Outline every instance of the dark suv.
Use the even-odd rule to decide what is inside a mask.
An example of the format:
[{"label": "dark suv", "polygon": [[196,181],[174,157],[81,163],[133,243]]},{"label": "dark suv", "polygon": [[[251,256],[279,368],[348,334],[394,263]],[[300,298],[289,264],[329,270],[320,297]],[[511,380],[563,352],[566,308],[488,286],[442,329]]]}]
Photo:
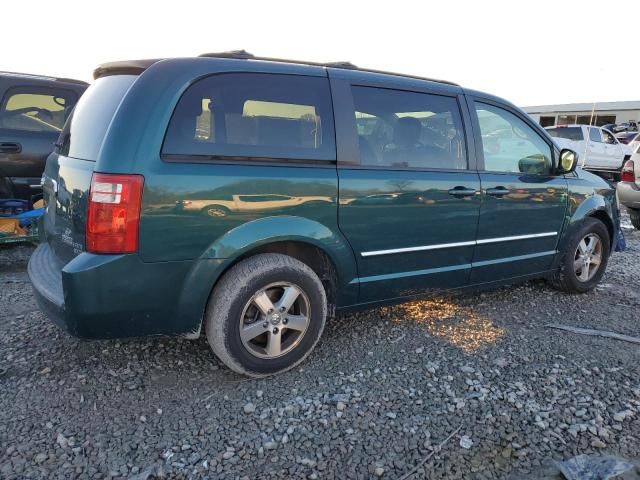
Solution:
[{"label": "dark suv", "polygon": [[256,377],[286,370],[303,361],[319,340],[327,319],[336,313],[400,301],[429,292],[500,285],[539,277],[568,292],[588,292],[600,281],[617,236],[619,220],[614,191],[603,179],[576,169],[576,153],[558,149],[550,136],[522,111],[506,101],[447,82],[359,69],[349,64],[317,64],[259,59],[243,54],[213,54],[195,58],[118,62],[98,67],[95,82],[83,96],[60,136],[59,146],[48,159],[44,181],[46,213],[43,219],[46,238],[30,259],[29,272],[40,305],[52,319],[74,335],[92,339],[169,333],[196,339],[204,330],[215,354],[233,370]]},{"label": "dark suv", "polygon": [[65,122],[76,103],[88,86],[86,82],[69,79],[14,73],[0,72],[0,198],[13,198],[29,200],[41,194],[41,178],[47,157],[52,150]]}]

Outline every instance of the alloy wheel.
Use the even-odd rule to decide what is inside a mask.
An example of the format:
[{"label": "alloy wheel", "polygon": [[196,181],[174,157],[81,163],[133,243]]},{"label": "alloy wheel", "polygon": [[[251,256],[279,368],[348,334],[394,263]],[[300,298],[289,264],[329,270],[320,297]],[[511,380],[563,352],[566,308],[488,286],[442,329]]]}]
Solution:
[{"label": "alloy wheel", "polygon": [[579,282],[587,282],[592,279],[599,269],[602,262],[602,240],[596,233],[588,233],[578,244],[574,258],[574,271]]},{"label": "alloy wheel", "polygon": [[279,282],[271,284],[255,293],[247,303],[243,311],[239,327],[241,341],[248,352],[257,357],[270,359],[279,357],[286,354],[292,350],[299,344],[308,328],[310,319],[310,304],[306,295],[299,286],[284,282]]}]

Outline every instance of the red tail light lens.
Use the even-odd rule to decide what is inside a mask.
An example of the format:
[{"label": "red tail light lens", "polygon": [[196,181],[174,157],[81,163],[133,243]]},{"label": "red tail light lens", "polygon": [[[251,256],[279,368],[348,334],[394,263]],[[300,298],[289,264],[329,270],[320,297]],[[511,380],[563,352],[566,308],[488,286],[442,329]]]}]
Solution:
[{"label": "red tail light lens", "polygon": [[92,177],[86,227],[86,250],[92,253],[113,254],[137,252],[138,247],[138,235],[140,212],[144,177],[140,175],[133,175],[94,173]]},{"label": "red tail light lens", "polygon": [[621,172],[621,181],[626,182],[635,182],[634,164],[634,160],[627,160],[624,165]]}]

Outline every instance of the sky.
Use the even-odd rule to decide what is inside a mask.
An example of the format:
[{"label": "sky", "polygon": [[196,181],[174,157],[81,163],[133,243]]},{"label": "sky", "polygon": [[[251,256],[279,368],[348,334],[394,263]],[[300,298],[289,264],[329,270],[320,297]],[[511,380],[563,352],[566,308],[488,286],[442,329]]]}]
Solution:
[{"label": "sky", "polygon": [[562,103],[640,100],[640,62],[637,54],[640,1],[614,3],[566,0],[387,1],[323,0],[275,1],[113,0],[102,2],[61,0],[3,1],[1,37],[0,70],[68,77],[91,81],[93,68],[103,62],[126,59],[195,56],[202,53],[244,49],[255,55],[325,62],[347,60],[358,66],[443,79],[500,96],[520,106]]}]

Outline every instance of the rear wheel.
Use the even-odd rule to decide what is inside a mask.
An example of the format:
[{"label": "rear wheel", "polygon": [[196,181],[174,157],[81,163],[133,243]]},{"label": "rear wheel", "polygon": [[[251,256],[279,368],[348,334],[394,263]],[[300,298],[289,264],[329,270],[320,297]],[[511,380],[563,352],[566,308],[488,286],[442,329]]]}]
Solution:
[{"label": "rear wheel", "polygon": [[584,293],[593,289],[599,282],[604,274],[608,260],[610,249],[609,234],[605,225],[599,220],[592,218],[587,218],[582,226],[569,241],[562,258],[560,268],[550,280],[551,285],[558,289],[572,293]]},{"label": "rear wheel", "polygon": [[628,209],[629,214],[630,216],[630,220],[635,229],[640,230],[640,210],[638,210]]},{"label": "rear wheel", "polygon": [[215,354],[230,368],[239,373],[256,377],[283,372],[294,367],[309,355],[320,338],[326,321],[327,307],[326,293],[320,280],[313,270],[305,264],[291,257],[280,254],[259,254],[242,261],[230,269],[222,278],[212,293],[205,316],[207,338]]}]

